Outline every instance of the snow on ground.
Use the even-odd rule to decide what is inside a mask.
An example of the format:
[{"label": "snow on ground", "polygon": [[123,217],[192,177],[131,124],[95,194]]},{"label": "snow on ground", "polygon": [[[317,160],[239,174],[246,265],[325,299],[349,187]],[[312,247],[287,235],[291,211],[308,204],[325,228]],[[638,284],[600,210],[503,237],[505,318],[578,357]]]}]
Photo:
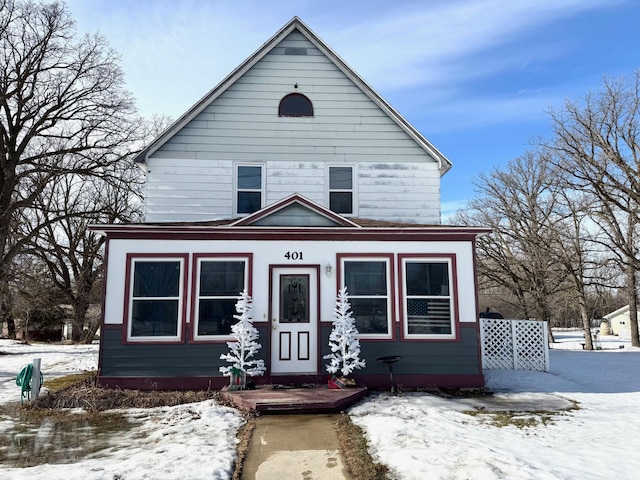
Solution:
[{"label": "snow on ground", "polygon": [[[599,339],[602,350],[582,351],[580,332],[563,331],[556,334],[556,343],[550,353],[551,372],[511,371],[485,371],[487,388],[497,393],[492,397],[448,399],[414,393],[396,399],[386,394],[379,394],[351,409],[350,414],[354,422],[366,431],[374,457],[389,466],[395,478],[404,480],[443,479],[592,479],[615,478],[619,480],[637,478],[640,471],[640,457],[636,454],[640,440],[640,349],[629,347],[630,343],[611,336]],[[491,415],[470,416],[462,412],[476,408],[502,408],[531,412],[528,417],[540,420],[543,414],[531,410],[556,411],[572,401],[578,402],[579,409],[553,414],[551,423],[521,429],[514,426],[499,427],[490,425]]]},{"label": "snow on ground", "polygon": [[[640,467],[640,456],[636,455],[640,437],[640,349],[630,347],[629,341],[615,337],[599,338],[600,351],[582,351],[580,332],[560,331],[555,333],[556,343],[550,353],[551,369],[550,373],[522,371],[486,371],[487,387],[496,393],[492,396],[445,398],[426,394],[410,393],[397,397],[384,393],[375,393],[349,411],[354,422],[363,427],[369,440],[373,456],[389,467],[395,479],[591,479],[614,478],[620,480],[636,478]],[[228,479],[231,474],[235,452],[235,435],[244,420],[233,410],[208,401],[180,406],[143,410],[127,410],[127,415],[141,425],[114,440],[112,448],[70,465],[45,465],[22,469],[5,467],[0,475],[4,479],[68,480],[81,479]],[[0,339],[0,351],[12,355],[0,355],[0,402],[19,401],[20,395],[14,379],[21,366],[41,356],[45,378],[97,368],[97,346],[26,346]],[[519,428],[513,425],[493,426],[491,413],[501,409],[521,412],[519,419],[538,421],[534,426]],[[9,428],[9,422],[0,422],[0,432]],[[480,415],[469,416],[465,411],[477,411]],[[575,401],[580,409],[565,410],[574,406]]]},{"label": "snow on ground", "polygon": [[16,376],[25,365],[32,363],[34,359],[40,358],[42,371],[44,379],[53,378],[78,373],[97,370],[98,364],[98,344],[86,345],[31,344],[27,345],[9,340],[0,340],[0,403],[19,401],[21,396],[20,389],[15,382]]},{"label": "snow on ground", "polygon": [[[113,447],[99,452],[76,463],[63,465],[44,465],[27,468],[0,468],[0,478],[4,480],[60,480],[126,480],[149,479],[157,480],[192,479],[204,479],[225,480],[231,477],[236,455],[236,433],[245,421],[236,410],[216,404],[214,400],[171,407],[126,410],[129,419],[139,425],[113,439]],[[0,340],[0,403],[20,401],[20,388],[15,383],[15,377],[22,367],[36,358],[41,358],[44,380],[80,372],[97,368],[98,345],[48,345],[42,344],[24,345],[8,340]],[[0,434],[13,426],[12,422],[0,418]],[[38,433],[39,441],[52,441],[46,430]]]}]

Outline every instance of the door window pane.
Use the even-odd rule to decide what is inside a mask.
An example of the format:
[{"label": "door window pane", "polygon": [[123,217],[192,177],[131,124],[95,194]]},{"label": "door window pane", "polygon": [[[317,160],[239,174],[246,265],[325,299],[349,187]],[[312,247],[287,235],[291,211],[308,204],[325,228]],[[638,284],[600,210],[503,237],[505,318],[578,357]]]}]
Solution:
[{"label": "door window pane", "polygon": [[308,309],[309,307],[309,275],[280,275],[280,322],[287,323],[295,322],[298,323],[306,323],[310,322]]}]

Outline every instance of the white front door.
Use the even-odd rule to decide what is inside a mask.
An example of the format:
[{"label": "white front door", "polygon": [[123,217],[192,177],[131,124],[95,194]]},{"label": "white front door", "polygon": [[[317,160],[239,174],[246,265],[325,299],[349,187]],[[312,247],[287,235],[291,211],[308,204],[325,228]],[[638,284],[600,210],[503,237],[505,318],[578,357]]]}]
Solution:
[{"label": "white front door", "polygon": [[317,354],[318,314],[318,269],[311,267],[273,267],[271,278],[272,285],[271,312],[271,374],[306,373],[313,374],[317,373],[318,363]]}]

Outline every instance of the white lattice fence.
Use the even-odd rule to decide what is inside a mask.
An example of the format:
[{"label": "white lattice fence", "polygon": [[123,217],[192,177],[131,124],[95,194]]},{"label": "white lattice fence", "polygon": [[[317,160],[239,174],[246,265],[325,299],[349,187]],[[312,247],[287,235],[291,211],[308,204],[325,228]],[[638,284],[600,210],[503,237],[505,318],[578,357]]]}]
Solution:
[{"label": "white lattice fence", "polygon": [[492,319],[481,319],[482,364],[484,369],[507,369],[549,371],[549,358],[546,322],[540,321]]}]

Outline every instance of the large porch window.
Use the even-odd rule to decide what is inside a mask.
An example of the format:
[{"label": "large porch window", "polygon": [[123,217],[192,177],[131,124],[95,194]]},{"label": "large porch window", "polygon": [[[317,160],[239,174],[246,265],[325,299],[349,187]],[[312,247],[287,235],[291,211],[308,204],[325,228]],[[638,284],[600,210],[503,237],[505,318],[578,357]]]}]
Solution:
[{"label": "large porch window", "polygon": [[391,258],[385,257],[378,257],[354,258],[342,257],[342,285],[347,287],[352,312],[360,338],[390,338],[392,334],[391,323],[391,282],[390,278],[391,268]]},{"label": "large porch window", "polygon": [[133,342],[178,342],[182,340],[183,330],[183,308],[185,265],[185,257],[175,258],[141,256],[137,258],[130,256],[128,264],[130,273],[128,281],[129,300],[126,307],[126,340]]},{"label": "large porch window", "polygon": [[239,298],[239,294],[243,289],[248,288],[248,280],[249,257],[196,257],[196,276],[197,280],[194,307],[193,340],[210,340],[227,339],[231,334],[231,326],[237,321],[234,317],[236,313],[236,304]]},{"label": "large porch window", "polygon": [[405,338],[428,339],[454,339],[456,333],[454,320],[453,275],[451,258],[401,258],[404,299],[402,307],[403,311],[403,328]]}]

